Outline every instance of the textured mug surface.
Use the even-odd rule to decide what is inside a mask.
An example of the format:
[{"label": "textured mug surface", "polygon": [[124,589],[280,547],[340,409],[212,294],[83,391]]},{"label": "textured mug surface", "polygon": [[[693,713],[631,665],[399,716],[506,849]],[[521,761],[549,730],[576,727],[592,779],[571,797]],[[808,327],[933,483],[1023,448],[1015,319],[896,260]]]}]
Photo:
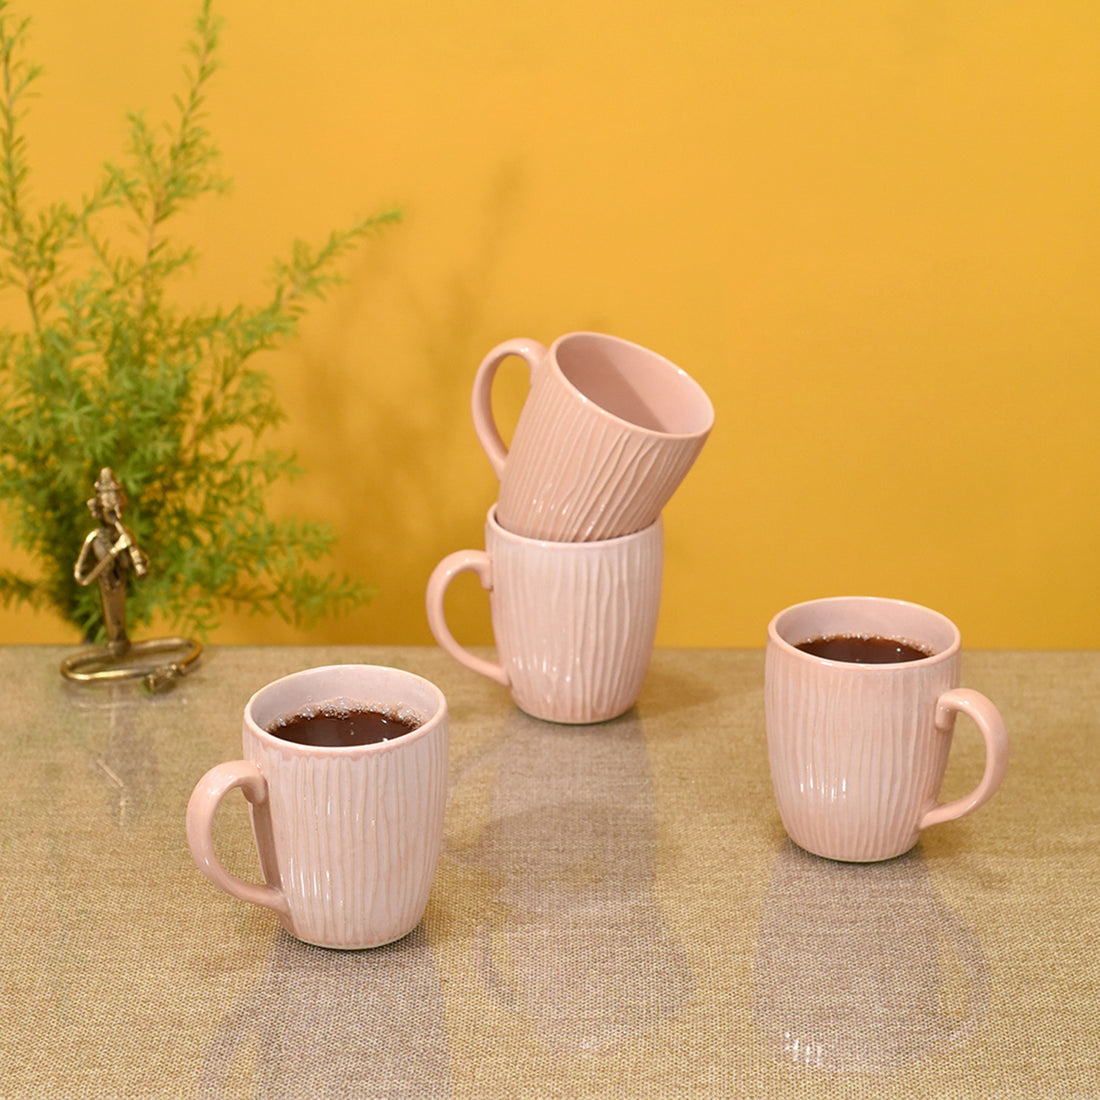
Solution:
[{"label": "textured mug surface", "polygon": [[[440,646],[467,667],[510,688],[516,705],[534,717],[565,723],[591,723],[613,718],[629,709],[637,699],[652,653],[660,601],[663,561],[663,531],[661,518],[642,531],[616,539],[593,542],[557,542],[525,538],[503,529],[495,518],[495,505],[486,520],[486,550],[463,550],[447,556],[434,569],[426,588],[429,625]],[[471,653],[455,640],[445,621],[443,601],[446,588],[458,573],[474,571],[489,592],[491,618],[498,660],[494,662]]]},{"label": "textured mug surface", "polygon": [[[216,885],[237,898],[275,910],[287,931],[302,941],[326,947],[351,949],[377,946],[403,937],[419,923],[425,910],[441,844],[448,763],[448,716],[445,698],[435,685],[410,673],[382,666],[338,665],[305,670],[268,684],[254,695],[245,709],[242,738],[244,759],[215,766],[196,786],[187,809],[187,838],[199,869]],[[351,747],[325,748],[287,742],[265,731],[276,719],[301,712],[305,707],[336,700],[378,706],[408,708],[422,720],[418,728],[392,740]],[[264,884],[246,883],[225,869],[213,851],[212,816],[225,795],[238,786],[248,799]]]},{"label": "textured mug surface", "polygon": [[[912,848],[924,828],[971,812],[993,795],[1007,767],[1008,739],[999,711],[984,695],[959,688],[960,635],[953,622],[934,611],[905,601],[866,597],[839,597],[798,604],[781,612],[769,623],[766,651],[765,696],[767,739],[773,785],[782,821],[789,836],[807,851],[838,860],[862,862],[891,858]],[[963,712],[974,720],[986,744],[985,770],[977,787],[967,796],[942,805],[936,801],[946,768],[956,713]],[[930,657],[901,663],[865,664],[824,659],[798,650],[799,643],[833,635],[882,637],[902,640],[932,652]]]},{"label": "textured mug surface", "polygon": [[[654,523],[698,456],[714,423],[714,410],[705,392],[687,373],[663,357],[636,344],[605,334],[578,332],[559,337],[547,348],[531,339],[509,340],[493,349],[480,364],[473,385],[472,410],[476,433],[500,481],[497,518],[503,528],[526,537],[558,541],[600,541],[640,531]],[[500,364],[511,355],[526,361],[532,383],[507,449],[495,422],[491,404],[492,383]]]}]

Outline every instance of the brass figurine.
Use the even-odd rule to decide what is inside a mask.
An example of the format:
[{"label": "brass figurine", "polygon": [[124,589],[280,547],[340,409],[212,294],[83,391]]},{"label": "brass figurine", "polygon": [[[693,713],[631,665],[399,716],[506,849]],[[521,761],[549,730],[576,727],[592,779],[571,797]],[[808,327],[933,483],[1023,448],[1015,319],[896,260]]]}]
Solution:
[{"label": "brass figurine", "polygon": [[[74,566],[74,577],[83,587],[98,581],[107,639],[106,645],[82,651],[62,661],[61,672],[67,678],[81,682],[111,680],[142,679],[151,691],[164,690],[187,672],[200,655],[202,647],[197,641],[176,637],[131,643],[126,630],[126,597],[129,572],[140,578],[148,573],[149,561],[122,520],[126,499],[122,485],[116,480],[111,469],[104,467],[95,484],[95,495],[86,504],[99,526],[86,536]],[[141,659],[151,657],[163,658],[175,652],[180,659],[152,663]]]},{"label": "brass figurine", "polygon": [[123,654],[131,647],[127,636],[125,611],[127,576],[131,567],[138,578],[142,577],[148,572],[148,560],[136,544],[132,532],[123,525],[121,517],[125,502],[124,491],[109,468],[103,468],[95,485],[95,496],[87,502],[88,509],[100,525],[86,537],[74,567],[74,577],[83,587],[97,580],[99,584],[107,637],[107,648],[111,653]]}]

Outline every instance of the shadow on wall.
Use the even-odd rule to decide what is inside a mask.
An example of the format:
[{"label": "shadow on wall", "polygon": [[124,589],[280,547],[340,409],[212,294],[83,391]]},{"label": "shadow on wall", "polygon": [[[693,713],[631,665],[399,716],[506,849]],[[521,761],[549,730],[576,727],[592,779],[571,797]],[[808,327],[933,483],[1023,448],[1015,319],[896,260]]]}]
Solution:
[{"label": "shadow on wall", "polygon": [[[468,264],[437,287],[425,288],[395,261],[396,236],[368,247],[348,289],[334,298],[322,334],[303,340],[299,356],[272,372],[293,425],[286,431],[306,473],[287,491],[288,506],[302,516],[320,517],[333,525],[339,540],[323,568],[364,578],[379,590],[370,606],[343,619],[329,619],[305,634],[275,620],[264,624],[265,641],[376,644],[433,644],[424,612],[424,586],[435,563],[456,548],[481,545],[485,512],[496,496],[496,480],[476,441],[469,410],[473,376],[489,345],[483,346],[483,307],[490,296],[503,242],[510,231],[523,189],[522,169],[515,164],[502,166],[487,199],[484,226]],[[475,583],[456,585],[454,621],[467,624],[469,645],[491,642],[487,602]],[[526,371],[502,381],[502,424],[513,424],[527,390]],[[414,211],[393,234],[423,233]],[[520,333],[501,333],[501,340]]]}]

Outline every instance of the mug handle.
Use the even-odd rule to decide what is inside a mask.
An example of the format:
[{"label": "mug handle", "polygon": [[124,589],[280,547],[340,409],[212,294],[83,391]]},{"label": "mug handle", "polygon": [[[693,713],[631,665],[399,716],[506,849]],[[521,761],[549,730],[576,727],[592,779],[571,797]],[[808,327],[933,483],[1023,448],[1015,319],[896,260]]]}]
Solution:
[{"label": "mug handle", "polygon": [[461,573],[471,571],[478,576],[484,589],[490,591],[492,587],[491,558],[485,551],[463,550],[450,554],[439,562],[430,576],[426,591],[427,615],[431,632],[440,646],[457,661],[477,673],[505,686],[510,684],[503,666],[471,653],[457,642],[446,623],[443,604],[444,594],[451,581]]},{"label": "mug handle", "polygon": [[497,371],[504,359],[511,355],[516,355],[526,361],[532,380],[537,367],[547,354],[547,349],[535,340],[524,338],[516,338],[502,343],[489,352],[479,366],[474,379],[471,402],[472,414],[475,432],[498,478],[502,475],[508,452],[493,416],[491,400],[491,390]]},{"label": "mug handle", "polygon": [[[273,910],[285,918],[289,915],[288,901],[282,891],[271,883],[279,882],[269,804],[267,783],[259,768],[251,762],[242,760],[220,764],[209,770],[194,789],[186,811],[186,833],[192,855],[201,872],[215,885],[238,899]],[[214,852],[212,829],[214,814],[225,795],[239,787],[253,808],[254,834],[265,881],[263,885],[246,882],[227,871]]]},{"label": "mug handle", "polygon": [[986,753],[984,773],[977,787],[968,796],[946,803],[936,804],[922,816],[918,824],[919,829],[961,817],[980,807],[994,794],[1004,777],[1007,768],[1009,743],[1005,725],[997,708],[987,697],[976,691],[965,689],[954,689],[944,693],[938,700],[935,722],[938,731],[947,734],[952,731],[957,713],[967,714],[977,725],[985,743]]}]

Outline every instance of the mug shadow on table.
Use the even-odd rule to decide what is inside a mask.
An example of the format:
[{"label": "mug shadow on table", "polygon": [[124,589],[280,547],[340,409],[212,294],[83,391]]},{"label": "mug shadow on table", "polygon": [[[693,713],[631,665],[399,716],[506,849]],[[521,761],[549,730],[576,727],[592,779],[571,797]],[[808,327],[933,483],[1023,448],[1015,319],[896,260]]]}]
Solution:
[{"label": "mug shadow on table", "polygon": [[807,853],[788,840],[777,853],[764,902],[754,970],[753,1012],[756,1031],[774,1059],[810,1075],[862,1074],[884,1075],[948,1053],[971,1035],[989,1010],[991,984],[987,961],[974,932],[938,898],[922,855],[917,851],[881,863],[857,864],[833,862]]},{"label": "mug shadow on table", "polygon": [[491,816],[472,842],[449,856],[493,882],[494,902],[475,930],[478,976],[483,988],[503,1012],[524,1018],[544,1044],[561,1052],[596,1052],[632,1038],[682,1006],[690,995],[690,973],[654,891],[656,836],[654,805],[642,724],[633,713],[599,726],[557,726],[532,719],[516,710],[478,766],[493,768]]},{"label": "mug shadow on table", "polygon": [[665,663],[651,664],[646,673],[638,699],[633,708],[621,720],[642,718],[656,719],[671,713],[682,715],[691,707],[712,705],[720,694],[706,677],[694,675],[688,670]]},{"label": "mug shadow on table", "polygon": [[421,927],[396,943],[366,951],[345,952],[309,946],[279,931],[264,975],[248,996],[225,1018],[206,1054],[198,1095],[211,1098],[245,1094],[261,1099],[369,1096],[380,1099],[444,1097],[450,1094],[444,1005],[433,952]]}]

